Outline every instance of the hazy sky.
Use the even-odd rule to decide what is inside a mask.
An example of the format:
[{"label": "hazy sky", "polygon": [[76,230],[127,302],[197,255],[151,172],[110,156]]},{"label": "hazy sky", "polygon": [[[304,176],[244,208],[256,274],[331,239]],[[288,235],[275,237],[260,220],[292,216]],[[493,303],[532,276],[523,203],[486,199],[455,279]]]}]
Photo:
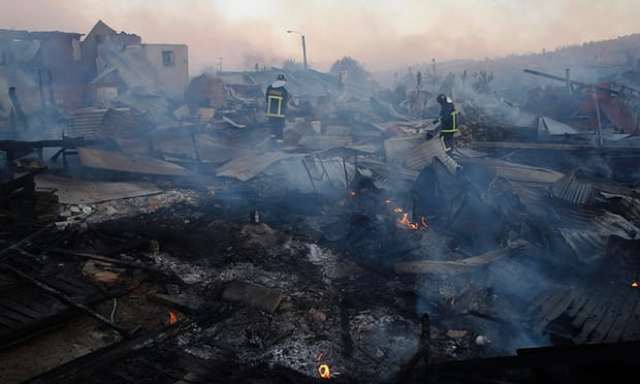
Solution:
[{"label": "hazy sky", "polygon": [[218,58],[223,57],[224,68],[242,68],[257,61],[272,65],[292,56],[301,61],[300,37],[284,33],[289,28],[306,33],[310,63],[323,70],[337,58],[350,54],[373,70],[392,68],[412,63],[457,58],[482,58],[550,49],[567,44],[610,38],[640,31],[640,0],[20,0],[0,0],[0,28],[43,30],[60,30],[86,33],[99,18],[115,29],[140,34],[146,42],[185,43],[189,45],[192,72],[197,72],[207,65],[216,65]]}]

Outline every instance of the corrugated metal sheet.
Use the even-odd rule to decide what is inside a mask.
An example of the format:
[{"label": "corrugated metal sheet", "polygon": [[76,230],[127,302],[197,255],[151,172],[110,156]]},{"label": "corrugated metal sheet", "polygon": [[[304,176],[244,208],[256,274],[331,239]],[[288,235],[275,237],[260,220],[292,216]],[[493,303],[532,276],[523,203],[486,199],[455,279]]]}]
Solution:
[{"label": "corrugated metal sheet", "polygon": [[585,205],[590,201],[593,191],[592,183],[579,181],[574,175],[568,175],[557,181],[551,188],[551,193],[554,198],[565,201],[574,205]]},{"label": "corrugated metal sheet", "polygon": [[105,114],[107,113],[108,109],[96,108],[82,108],[84,109],[77,110],[73,112],[67,129],[64,135],[74,138],[83,137],[89,139],[95,139],[103,128]]},{"label": "corrugated metal sheet", "polygon": [[557,229],[562,238],[580,260],[587,262],[593,261],[605,255],[606,251],[606,246],[610,236],[615,235],[627,240],[632,239],[635,234],[640,232],[640,228],[621,216],[607,211],[605,211],[597,215],[589,218],[576,212],[572,215],[563,215],[562,220],[562,226]]},{"label": "corrugated metal sheet", "polygon": [[420,171],[433,163],[434,159],[440,160],[451,174],[454,174],[459,167],[458,163],[447,154],[442,139],[436,138],[430,140],[426,140],[421,136],[413,136],[409,137],[397,138],[386,140],[384,144],[385,150],[385,154],[387,161],[403,166],[411,170]]},{"label": "corrugated metal sheet", "polygon": [[636,225],[640,227],[640,199],[628,196],[608,194],[609,193],[601,193],[603,197],[609,200],[616,199],[618,200],[618,208],[614,210],[620,212],[624,212],[625,217]]}]

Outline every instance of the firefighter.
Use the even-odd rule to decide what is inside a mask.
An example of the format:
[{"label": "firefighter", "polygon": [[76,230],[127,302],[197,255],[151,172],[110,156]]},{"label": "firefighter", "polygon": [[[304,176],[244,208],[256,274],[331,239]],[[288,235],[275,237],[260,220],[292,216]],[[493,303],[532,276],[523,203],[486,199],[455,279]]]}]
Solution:
[{"label": "firefighter", "polygon": [[272,133],[272,137],[279,141],[283,139],[283,133],[285,125],[285,117],[290,96],[285,86],[286,84],[286,78],[284,74],[279,74],[274,82],[266,88],[266,113]]},{"label": "firefighter", "polygon": [[458,119],[457,115],[458,113],[452,100],[443,94],[437,96],[437,101],[440,105],[440,117],[438,121],[440,122],[440,132],[444,142],[447,151],[452,151],[455,147],[455,135],[458,131]]}]

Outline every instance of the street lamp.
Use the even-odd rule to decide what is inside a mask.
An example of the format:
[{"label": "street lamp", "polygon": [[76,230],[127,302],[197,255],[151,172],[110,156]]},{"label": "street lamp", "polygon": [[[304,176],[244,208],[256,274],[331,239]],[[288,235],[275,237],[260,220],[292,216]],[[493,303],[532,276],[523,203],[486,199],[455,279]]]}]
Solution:
[{"label": "street lamp", "polygon": [[292,30],[287,30],[286,32],[290,34],[291,33],[295,33],[301,35],[302,46],[303,52],[304,66],[305,70],[308,69],[308,66],[306,48],[305,35],[302,33],[298,31]]}]

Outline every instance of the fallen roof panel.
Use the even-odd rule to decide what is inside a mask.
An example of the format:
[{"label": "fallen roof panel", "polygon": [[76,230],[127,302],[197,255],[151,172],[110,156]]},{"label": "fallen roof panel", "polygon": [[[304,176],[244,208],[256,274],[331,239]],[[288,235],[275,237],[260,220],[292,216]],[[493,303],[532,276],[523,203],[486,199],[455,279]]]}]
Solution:
[{"label": "fallen roof panel", "polygon": [[303,157],[303,155],[297,154],[289,154],[281,152],[267,152],[262,154],[256,153],[248,153],[242,157],[236,158],[230,161],[217,169],[217,177],[229,177],[237,179],[241,181],[248,181],[262,172],[271,165],[281,160],[294,157]]},{"label": "fallen roof panel", "polygon": [[36,178],[36,184],[38,188],[51,188],[55,189],[60,202],[64,204],[91,204],[114,200],[145,196],[161,193],[162,191],[153,184],[144,182],[109,182],[89,181],[66,178],[52,175],[38,175]]},{"label": "fallen roof panel", "polygon": [[175,164],[149,157],[128,154],[121,152],[108,151],[92,148],[87,148],[78,148],[81,165],[86,167],[103,170],[142,174],[165,176],[186,176],[190,174],[186,169]]}]

